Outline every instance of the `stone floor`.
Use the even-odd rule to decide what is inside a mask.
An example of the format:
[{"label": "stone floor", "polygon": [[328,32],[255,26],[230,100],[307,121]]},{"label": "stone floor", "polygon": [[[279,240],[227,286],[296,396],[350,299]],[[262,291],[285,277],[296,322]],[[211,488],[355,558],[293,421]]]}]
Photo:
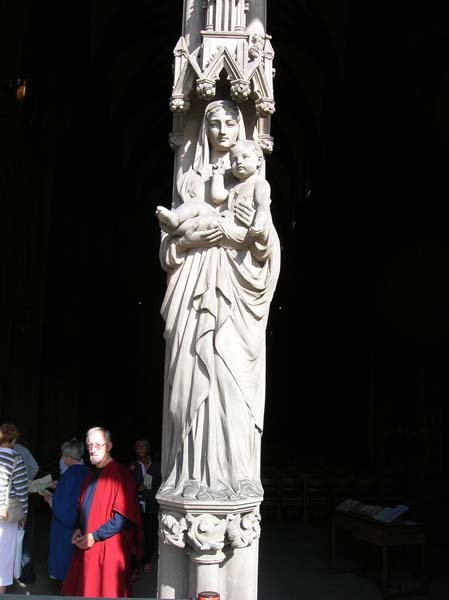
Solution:
[{"label": "stone floor", "polygon": [[[259,579],[259,600],[378,600],[382,597],[377,586],[380,569],[380,558],[379,549],[351,539],[341,539],[337,547],[338,568],[344,565],[348,572],[334,575],[329,574],[329,525],[324,519],[308,523],[298,520],[265,520],[262,524],[262,534],[260,544]],[[43,511],[36,514],[35,557],[36,583],[25,585],[17,581],[7,589],[6,597],[17,600],[20,595],[31,595],[40,597],[59,596],[60,586],[47,576],[46,563],[48,538],[49,514]],[[430,582],[427,595],[415,595],[414,598],[426,598],[430,600],[449,600],[449,549],[445,536],[436,536],[430,550],[431,565]],[[391,590],[406,592],[418,587],[419,565],[419,555],[416,547],[395,548],[391,555],[390,574]],[[153,573],[141,576],[134,586],[133,598],[156,598],[157,564]]]}]

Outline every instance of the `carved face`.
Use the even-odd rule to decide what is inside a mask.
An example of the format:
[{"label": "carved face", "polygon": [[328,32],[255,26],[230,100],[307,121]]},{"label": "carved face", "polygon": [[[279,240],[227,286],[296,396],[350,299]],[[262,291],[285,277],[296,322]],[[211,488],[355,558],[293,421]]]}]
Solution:
[{"label": "carved face", "polygon": [[245,179],[258,171],[262,158],[260,154],[248,143],[241,142],[235,144],[230,151],[230,157],[231,169],[234,176],[239,179]]},{"label": "carved face", "polygon": [[220,107],[210,112],[207,118],[207,136],[212,147],[219,152],[227,152],[237,139],[238,133],[238,121],[236,115],[232,112],[222,107]]}]

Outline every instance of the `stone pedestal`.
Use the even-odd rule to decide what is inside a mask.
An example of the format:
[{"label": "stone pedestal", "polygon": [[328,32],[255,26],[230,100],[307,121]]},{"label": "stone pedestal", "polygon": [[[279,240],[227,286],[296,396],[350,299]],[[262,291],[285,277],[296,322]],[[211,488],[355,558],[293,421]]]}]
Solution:
[{"label": "stone pedestal", "polygon": [[177,499],[172,501],[168,500],[160,501],[159,528],[158,598],[171,599],[196,598],[199,592],[210,590],[218,592],[221,600],[257,600],[258,548],[260,533],[260,516],[259,509],[262,498],[241,501],[211,502],[185,501]]}]

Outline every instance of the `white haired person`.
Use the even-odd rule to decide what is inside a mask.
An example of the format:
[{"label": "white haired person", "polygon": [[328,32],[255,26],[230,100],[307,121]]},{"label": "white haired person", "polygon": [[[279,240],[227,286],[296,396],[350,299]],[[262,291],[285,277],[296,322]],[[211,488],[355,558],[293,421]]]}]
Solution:
[{"label": "white haired person", "polygon": [[83,483],[78,508],[78,516],[72,536],[72,542],[75,548],[61,592],[66,596],[97,597],[132,597],[131,565],[132,557],[140,559],[143,551],[143,538],[142,521],[136,494],[136,487],[129,470],[111,457],[112,442],[109,430],[102,427],[95,427],[88,430],[86,437],[86,445],[91,463],[95,468],[90,470]]},{"label": "white haired person", "polygon": [[60,478],[55,489],[53,496],[44,496],[45,500],[52,509],[52,514],[48,563],[49,577],[63,582],[65,578],[73,554],[74,546],[71,541],[77,515],[78,502],[83,482],[89,471],[88,467],[83,464],[82,457],[84,453],[84,444],[75,438],[61,444],[62,459],[67,468]]}]

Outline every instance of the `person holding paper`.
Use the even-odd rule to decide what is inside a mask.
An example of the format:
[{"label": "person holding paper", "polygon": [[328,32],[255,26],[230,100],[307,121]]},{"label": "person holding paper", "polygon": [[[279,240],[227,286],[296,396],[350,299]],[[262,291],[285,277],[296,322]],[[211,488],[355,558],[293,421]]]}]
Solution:
[{"label": "person holding paper", "polygon": [[140,561],[135,561],[133,572],[133,580],[137,579],[142,569],[146,574],[152,571],[152,561],[156,552],[157,545],[158,519],[158,511],[159,507],[155,497],[161,482],[161,468],[160,463],[150,456],[150,445],[147,437],[136,438],[134,449],[136,457],[129,465],[132,475],[137,487],[137,493],[142,515],[142,519],[144,530],[144,555]]},{"label": "person holding paper", "polygon": [[62,457],[67,468],[58,482],[53,495],[45,495],[43,489],[41,493],[52,510],[48,564],[48,572],[50,577],[63,582],[65,578],[73,553],[72,535],[77,515],[77,508],[82,484],[89,471],[88,467],[83,464],[82,457],[84,450],[84,444],[75,438],[61,444]]}]

